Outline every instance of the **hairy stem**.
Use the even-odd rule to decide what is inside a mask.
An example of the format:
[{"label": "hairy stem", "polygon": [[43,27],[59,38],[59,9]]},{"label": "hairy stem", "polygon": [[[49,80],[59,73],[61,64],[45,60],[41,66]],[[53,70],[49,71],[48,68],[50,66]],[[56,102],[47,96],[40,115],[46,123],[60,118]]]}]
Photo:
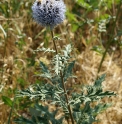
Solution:
[{"label": "hairy stem", "polygon": [[[69,113],[72,123],[73,124],[74,124],[74,120],[72,115],[71,108],[68,101],[68,95],[67,94],[65,85],[62,72],[60,72],[61,81],[63,86],[65,97],[68,109]],[[56,54],[58,54],[57,48],[56,45],[54,38],[54,35],[52,30],[51,29],[51,33],[53,41],[54,47],[56,51]]]},{"label": "hairy stem", "polygon": [[72,123],[73,124],[74,124],[74,120],[72,115],[71,108],[68,101],[68,96],[66,90],[66,88],[64,82],[62,73],[60,73],[61,77],[61,79],[64,91],[67,104],[67,105],[69,112]]},{"label": "hairy stem", "polygon": [[56,51],[56,54],[58,54],[58,51],[56,45],[54,38],[54,35],[52,30],[51,29],[51,34],[53,41],[54,47]]},{"label": "hairy stem", "polygon": [[111,44],[112,40],[114,37],[114,33],[116,26],[116,25],[118,18],[121,7],[122,2],[121,0],[118,8],[118,9],[116,18],[113,25],[111,36],[109,40],[108,41],[107,46],[103,55],[98,69],[98,74],[100,72],[102,65],[106,55]]}]

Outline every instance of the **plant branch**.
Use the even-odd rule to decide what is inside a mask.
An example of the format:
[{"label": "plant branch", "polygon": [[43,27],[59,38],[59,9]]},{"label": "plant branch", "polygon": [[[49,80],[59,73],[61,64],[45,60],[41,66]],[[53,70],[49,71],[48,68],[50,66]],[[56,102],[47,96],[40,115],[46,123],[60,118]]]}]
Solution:
[{"label": "plant branch", "polygon": [[[73,124],[74,124],[74,120],[72,115],[71,108],[68,101],[68,95],[67,94],[65,85],[63,77],[62,72],[60,72],[61,81],[63,86],[65,97],[68,109],[69,113],[72,123]],[[51,33],[53,41],[54,47],[56,51],[56,54],[58,54],[58,53],[56,45],[54,38],[54,35],[52,30],[51,29]]]},{"label": "plant branch", "polygon": [[53,41],[54,47],[56,51],[56,54],[58,54],[58,51],[56,45],[54,38],[54,35],[52,30],[51,29],[51,34]]},{"label": "plant branch", "polygon": [[100,72],[102,65],[106,55],[111,44],[112,40],[114,37],[114,33],[116,26],[117,21],[118,19],[119,13],[121,8],[122,0],[120,0],[120,3],[118,9],[116,18],[113,25],[112,31],[111,35],[112,34],[109,40],[108,41],[107,46],[103,55],[98,69],[98,74]]},{"label": "plant branch", "polygon": [[61,77],[61,79],[64,91],[67,104],[70,116],[72,123],[73,124],[74,124],[74,120],[72,115],[71,108],[68,101],[68,96],[66,90],[66,88],[64,82],[62,73],[60,73]]}]

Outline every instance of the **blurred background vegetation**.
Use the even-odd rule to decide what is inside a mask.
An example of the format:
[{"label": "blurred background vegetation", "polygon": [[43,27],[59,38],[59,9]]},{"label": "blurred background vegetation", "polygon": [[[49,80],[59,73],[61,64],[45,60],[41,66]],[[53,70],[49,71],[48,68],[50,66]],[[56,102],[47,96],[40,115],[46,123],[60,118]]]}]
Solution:
[{"label": "blurred background vegetation", "polygon": [[[112,90],[116,92],[117,96],[109,100],[114,104],[102,114],[97,117],[102,120],[97,124],[122,124],[122,35],[122,11],[121,0],[69,0],[71,1],[65,0],[65,3],[67,7],[66,20],[60,25],[55,28],[55,35],[61,38],[59,43],[58,43],[61,48],[68,43],[72,43],[74,47],[73,55],[77,61],[74,70],[74,72],[78,79],[72,80],[70,86],[78,87],[82,84],[89,84],[95,80],[97,75],[102,75],[100,74],[106,73],[106,80],[104,84],[104,89]],[[54,48],[51,39],[50,32],[33,21],[31,7],[34,1],[32,0],[1,0],[0,3],[0,124],[5,124],[8,120],[11,113],[12,102],[14,98],[17,89],[23,89],[34,83],[41,83],[41,78],[35,75],[39,73],[39,64],[40,60],[48,65],[52,56],[51,54],[43,54],[42,52],[38,52],[34,51],[38,48],[47,47]],[[28,118],[27,111],[29,110],[25,109],[30,105],[31,105],[31,101],[25,98],[26,100],[21,99],[17,99],[14,104],[14,108],[11,120],[11,124],[14,124],[13,119],[17,116],[22,115]],[[107,52],[106,56],[100,69],[100,63],[105,51]],[[103,100],[108,101],[108,98]],[[76,81],[76,84],[72,83]]]}]

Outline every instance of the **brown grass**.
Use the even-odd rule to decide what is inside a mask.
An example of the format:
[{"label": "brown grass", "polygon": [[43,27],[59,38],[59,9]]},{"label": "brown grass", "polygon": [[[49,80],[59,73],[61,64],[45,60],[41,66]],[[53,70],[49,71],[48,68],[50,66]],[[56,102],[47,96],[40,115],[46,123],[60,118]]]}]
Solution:
[{"label": "brown grass", "polygon": [[[8,26],[6,33],[7,33],[7,38],[4,37],[4,33],[0,30],[0,62],[1,74],[0,78],[1,82],[0,87],[0,97],[6,95],[13,100],[14,95],[13,90],[17,87],[18,89],[28,87],[28,85],[33,84],[38,78],[34,76],[38,72],[39,68],[38,67],[38,63],[40,59],[44,61],[48,64],[52,56],[51,54],[47,55],[42,53],[38,53],[34,54],[32,51],[43,46],[47,43],[43,44],[45,41],[44,33],[46,30],[40,26],[33,22],[31,18],[25,10],[23,10],[23,15],[18,18],[18,14],[13,16],[16,18],[6,18],[2,15],[0,15],[0,23],[4,29]],[[73,55],[77,60],[74,70],[76,76],[77,74],[77,79],[73,79],[72,83],[75,82],[75,85],[86,84],[92,84],[96,78],[99,65],[102,55],[95,52],[91,50],[92,46],[100,44],[98,37],[97,38],[98,33],[96,30],[98,25],[95,25],[93,29],[88,25],[83,28],[85,29],[78,29],[76,33],[71,32],[71,25],[68,20],[65,20],[63,24],[55,29],[55,32],[59,34],[63,40],[58,43],[58,48],[62,47],[66,44],[69,43],[69,39],[72,41],[75,47]],[[111,102],[113,103],[112,107],[111,107],[97,117],[102,121],[96,124],[122,124],[122,55],[118,56],[117,53],[121,53],[121,50],[116,49],[116,53],[114,52],[107,54],[103,64],[102,68],[99,75],[106,73],[106,78],[103,84],[104,90],[111,90],[116,92],[118,96],[108,99],[104,99],[104,102]],[[6,124],[7,120],[11,109],[0,100],[0,124]],[[49,42],[47,46],[52,48],[53,46],[49,32],[47,32],[46,37],[48,37]],[[66,0],[66,3],[70,10],[72,10],[72,2]],[[33,66],[29,66],[30,62],[26,59],[32,59],[36,61],[36,62]],[[95,12],[88,15],[90,18],[98,16]],[[24,84],[19,84],[18,79],[24,79]],[[13,117],[19,114],[15,109],[14,111]],[[89,44],[86,43],[86,40],[90,40],[93,41]],[[16,106],[18,111],[19,107],[20,106]],[[11,124],[15,124],[12,121]],[[23,42],[25,44],[20,44]],[[26,112],[21,112],[24,113]]]}]

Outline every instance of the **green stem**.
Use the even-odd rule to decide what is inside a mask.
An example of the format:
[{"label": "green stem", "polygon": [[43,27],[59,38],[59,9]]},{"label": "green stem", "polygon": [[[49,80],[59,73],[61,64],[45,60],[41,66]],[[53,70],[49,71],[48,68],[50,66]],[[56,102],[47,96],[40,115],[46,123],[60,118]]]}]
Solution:
[{"label": "green stem", "polygon": [[53,41],[54,47],[56,51],[56,54],[58,54],[58,51],[56,45],[54,38],[54,35],[52,30],[51,29],[51,34]]},{"label": "green stem", "polygon": [[64,82],[62,73],[60,73],[61,77],[61,79],[64,91],[67,104],[67,105],[69,112],[72,123],[73,124],[74,124],[74,120],[72,115],[71,108],[68,101],[68,96],[66,90],[66,88]]},{"label": "green stem", "polygon": [[[69,104],[68,97],[66,90],[65,83],[64,84],[63,74],[60,72],[61,81],[63,86],[65,97],[68,109],[69,113],[72,123],[73,124],[74,124],[74,120],[72,115],[71,108]],[[58,52],[54,38],[54,35],[52,30],[51,29],[51,33],[53,41],[54,47],[56,51],[56,54],[58,54]]]},{"label": "green stem", "polygon": [[8,121],[8,123],[6,124],[10,124],[10,121],[14,107],[16,99],[16,90],[15,92],[14,99],[12,105],[9,116]]},{"label": "green stem", "polygon": [[122,0],[120,0],[120,3],[118,8],[117,15],[115,21],[113,25],[112,31],[111,35],[112,34],[109,40],[108,41],[107,46],[103,55],[98,69],[98,74],[100,72],[102,65],[106,55],[111,44],[112,40],[114,37],[114,31],[116,27],[116,23],[118,19],[119,13],[121,8]]}]

